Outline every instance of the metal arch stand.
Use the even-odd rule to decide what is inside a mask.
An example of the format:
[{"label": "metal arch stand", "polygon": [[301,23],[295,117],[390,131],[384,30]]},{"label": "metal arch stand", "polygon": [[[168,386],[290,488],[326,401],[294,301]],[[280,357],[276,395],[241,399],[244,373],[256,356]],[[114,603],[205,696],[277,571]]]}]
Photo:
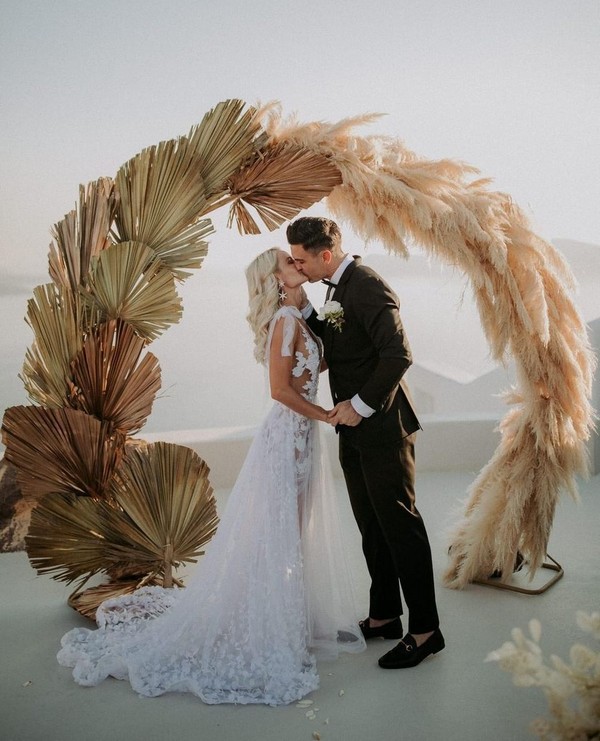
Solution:
[{"label": "metal arch stand", "polygon": [[547,569],[555,573],[540,587],[535,589],[523,587],[503,582],[498,579],[493,579],[489,578],[483,579],[475,579],[472,583],[499,589],[517,592],[532,595],[538,595],[544,593],[563,577],[564,571],[561,565],[553,558],[548,554],[546,554],[547,561],[542,564],[540,568]]}]

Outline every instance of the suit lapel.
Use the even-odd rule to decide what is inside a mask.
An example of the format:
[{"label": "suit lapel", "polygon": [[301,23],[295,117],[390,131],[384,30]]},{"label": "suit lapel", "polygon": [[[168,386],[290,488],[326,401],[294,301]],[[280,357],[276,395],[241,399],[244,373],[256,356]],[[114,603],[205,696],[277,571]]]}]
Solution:
[{"label": "suit lapel", "polygon": [[[346,291],[348,283],[354,271],[361,261],[360,256],[354,256],[354,262],[350,263],[344,271],[339,282],[333,289],[329,299],[337,301],[343,306],[343,301]],[[327,322],[325,324],[324,343],[331,349],[336,339],[343,337],[343,328],[341,332]]]},{"label": "suit lapel", "polygon": [[343,304],[343,298],[348,282],[357,266],[360,264],[361,260],[360,256],[354,256],[354,262],[350,263],[343,273],[339,282],[332,292],[331,299],[335,300]]}]

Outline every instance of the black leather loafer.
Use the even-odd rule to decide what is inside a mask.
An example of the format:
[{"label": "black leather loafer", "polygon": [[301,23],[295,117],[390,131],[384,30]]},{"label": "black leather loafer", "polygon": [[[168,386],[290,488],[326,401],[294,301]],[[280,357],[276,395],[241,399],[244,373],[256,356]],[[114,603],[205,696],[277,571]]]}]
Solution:
[{"label": "black leather loafer", "polygon": [[407,668],[416,666],[428,656],[440,652],[445,646],[444,638],[440,630],[436,629],[433,633],[424,643],[417,647],[415,640],[411,634],[407,634],[396,647],[380,658],[378,662],[380,667],[387,669]]},{"label": "black leather loafer", "polygon": [[394,639],[401,638],[403,634],[402,624],[400,618],[398,617],[380,627],[371,627],[369,617],[359,622],[359,625],[363,635],[366,640],[379,637],[387,639]]}]

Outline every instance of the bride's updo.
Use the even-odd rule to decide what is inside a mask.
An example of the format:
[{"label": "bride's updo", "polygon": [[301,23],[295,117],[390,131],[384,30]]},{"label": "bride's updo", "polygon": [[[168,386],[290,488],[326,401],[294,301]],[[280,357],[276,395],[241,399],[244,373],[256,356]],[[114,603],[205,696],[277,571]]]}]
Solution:
[{"label": "bride's updo", "polygon": [[258,255],[247,268],[245,272],[248,286],[249,298],[249,312],[247,316],[247,320],[254,334],[254,355],[258,363],[266,364],[266,346],[270,322],[279,307],[279,282],[275,274],[278,269],[278,259],[279,248],[273,247]]}]

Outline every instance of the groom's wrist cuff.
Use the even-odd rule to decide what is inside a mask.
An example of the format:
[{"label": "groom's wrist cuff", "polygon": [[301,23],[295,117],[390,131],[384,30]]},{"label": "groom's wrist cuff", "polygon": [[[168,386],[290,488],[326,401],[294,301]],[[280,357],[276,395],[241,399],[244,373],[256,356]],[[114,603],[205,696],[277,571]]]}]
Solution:
[{"label": "groom's wrist cuff", "polygon": [[363,402],[357,393],[350,401],[352,406],[357,413],[364,418],[368,418],[377,411],[373,409]]}]

